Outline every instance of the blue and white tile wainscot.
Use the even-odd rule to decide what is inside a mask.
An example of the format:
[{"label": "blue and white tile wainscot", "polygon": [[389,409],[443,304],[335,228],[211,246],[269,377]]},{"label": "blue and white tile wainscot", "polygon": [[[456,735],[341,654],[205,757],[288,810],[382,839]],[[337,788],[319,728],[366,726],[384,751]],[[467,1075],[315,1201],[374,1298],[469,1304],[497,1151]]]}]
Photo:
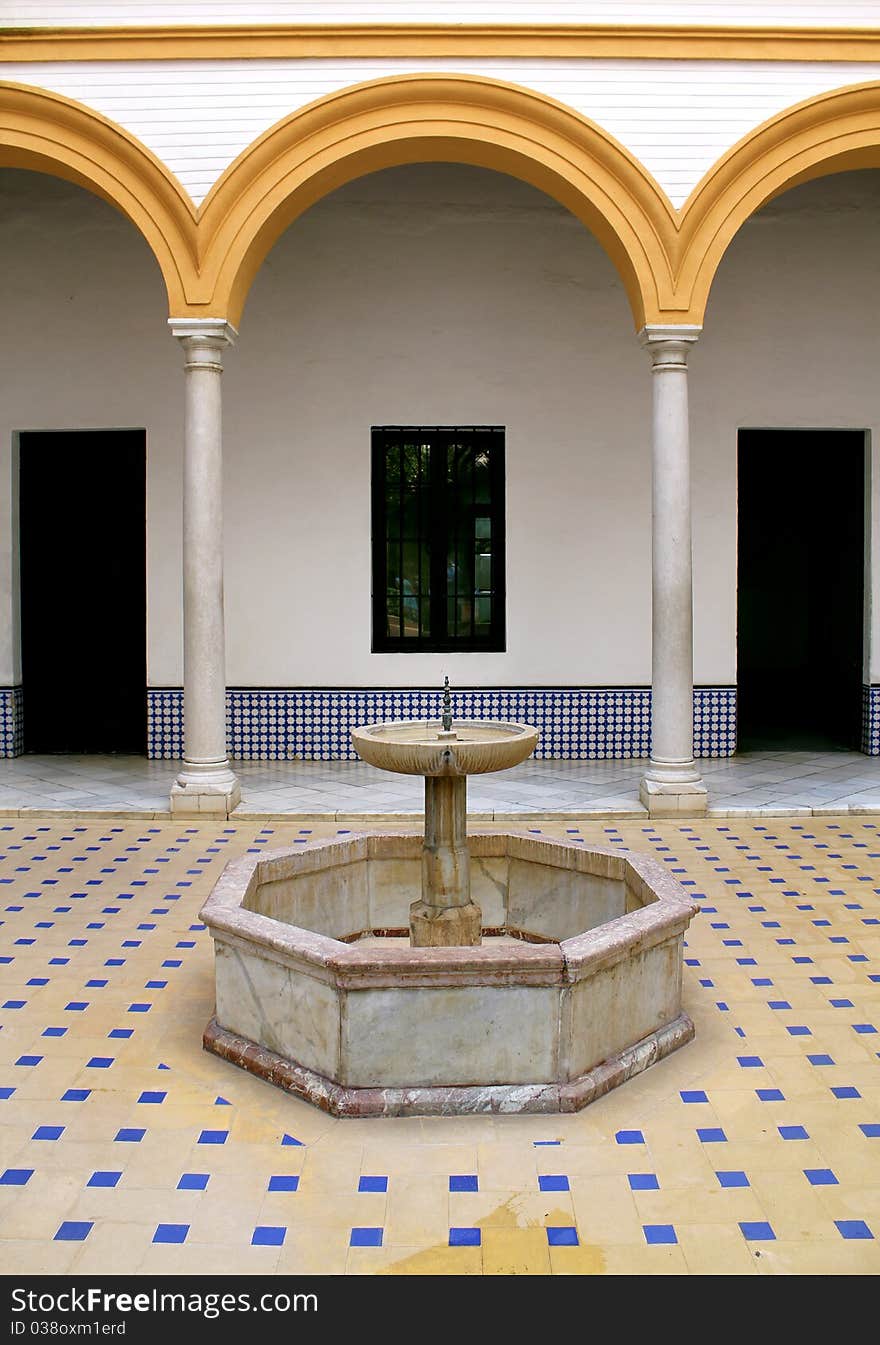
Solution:
[{"label": "blue and white tile wainscot", "polygon": [[[385,688],[283,689],[228,689],[226,700],[227,746],[231,757],[241,760],[357,760],[349,735],[352,728],[369,723],[441,717],[442,692],[438,689]],[[650,754],[651,696],[650,688],[462,688],[453,691],[453,711],[456,718],[506,720],[536,725],[541,734],[535,758],[583,760],[643,758]],[[694,754],[701,757],[732,757],[736,747],[736,689],[732,687],[699,687],[694,690]],[[155,759],[179,760],[183,751],[183,693],[178,688],[148,690],[148,757]]]},{"label": "blue and white tile wainscot", "polygon": [[880,685],[863,685],[862,722],[862,734],[861,751],[870,756],[880,756]]},{"label": "blue and white tile wainscot", "polygon": [[18,757],[24,752],[23,738],[23,696],[21,685],[9,687],[0,688],[0,757]]}]

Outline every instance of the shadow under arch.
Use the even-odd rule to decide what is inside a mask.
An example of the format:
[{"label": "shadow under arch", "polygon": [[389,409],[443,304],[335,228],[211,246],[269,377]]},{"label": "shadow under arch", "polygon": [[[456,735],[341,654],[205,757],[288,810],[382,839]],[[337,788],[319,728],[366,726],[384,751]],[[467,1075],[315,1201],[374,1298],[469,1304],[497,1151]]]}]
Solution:
[{"label": "shadow under arch", "polygon": [[607,133],[579,114],[542,94],[481,76],[449,74],[397,75],[349,87],[286,117],[251,144],[225,172],[208,195],[199,214],[201,273],[198,293],[201,311],[222,314],[237,324],[255,275],[274,242],[299,215],[331,191],[366,173],[416,162],[457,162],[499,171],[520,178],[559,201],[584,223],[605,247],[625,286],[637,329],[675,305],[670,260],[676,234],[675,211],[649,173]]},{"label": "shadow under arch", "polygon": [[713,281],[726,250],[742,225],[766,202],[790,188],[822,176],[849,170],[880,167],[880,82],[870,82],[820,94],[783,111],[748,134],[713,166],[693,191],[681,213],[681,227],[675,266],[677,299],[688,320],[701,325]]},{"label": "shadow under arch", "polygon": [[79,103],[43,89],[0,80],[0,167],[26,168],[73,182],[109,203],[127,217],[143,237],[156,258],[166,286],[170,313],[186,309],[194,297],[197,281],[197,233],[195,209],[176,179],[146,147],[115,123]]}]

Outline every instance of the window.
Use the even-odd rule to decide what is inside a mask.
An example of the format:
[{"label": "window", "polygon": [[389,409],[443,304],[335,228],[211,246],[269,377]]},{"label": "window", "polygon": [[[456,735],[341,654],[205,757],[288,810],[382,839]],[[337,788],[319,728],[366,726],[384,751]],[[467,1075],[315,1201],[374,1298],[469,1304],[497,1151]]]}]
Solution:
[{"label": "window", "polygon": [[503,650],[505,646],[504,591],[504,430],[500,427],[380,427],[372,430],[373,639],[373,651]]}]

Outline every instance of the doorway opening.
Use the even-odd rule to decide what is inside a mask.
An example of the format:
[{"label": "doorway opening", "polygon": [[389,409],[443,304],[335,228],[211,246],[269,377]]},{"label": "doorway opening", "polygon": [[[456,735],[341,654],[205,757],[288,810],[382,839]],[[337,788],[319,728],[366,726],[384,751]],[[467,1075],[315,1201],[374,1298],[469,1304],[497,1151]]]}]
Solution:
[{"label": "doorway opening", "polygon": [[740,430],[738,440],[737,710],[739,750],[858,750],[861,732],[864,584],[865,433],[857,430]]},{"label": "doorway opening", "polygon": [[24,749],[31,753],[146,753],[146,432],[139,430],[23,431],[19,436],[22,676],[24,703]]}]

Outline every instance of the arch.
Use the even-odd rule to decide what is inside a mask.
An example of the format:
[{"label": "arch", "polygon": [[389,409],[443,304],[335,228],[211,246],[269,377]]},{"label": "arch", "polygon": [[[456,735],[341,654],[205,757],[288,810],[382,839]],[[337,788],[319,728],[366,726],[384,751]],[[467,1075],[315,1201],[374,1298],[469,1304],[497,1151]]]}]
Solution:
[{"label": "arch", "polygon": [[828,174],[860,168],[880,167],[880,82],[870,82],[820,94],[790,108],[759,126],[723,156],[697,185],[681,212],[681,229],[675,264],[677,299],[688,320],[701,324],[711,286],[723,256],[740,227],[767,201],[791,187]]},{"label": "arch", "polygon": [[195,209],[174,176],[138,140],[103,116],[68,98],[30,86],[0,80],[0,167],[24,168],[53,175],[80,185],[121,211],[144,238],[158,262],[167,289],[170,313],[185,308],[194,291],[197,274],[197,241]]},{"label": "arch", "polygon": [[622,278],[637,328],[652,322],[701,325],[713,279],[726,249],[743,223],[769,199],[793,186],[830,173],[880,165],[880,82],[865,83],[817,95],[780,113],[748,134],[710,169],[678,212],[647,170],[608,133],[573,110],[538,92],[475,75],[414,74],[389,77],[342,89],[283,119],[252,143],[221,176],[198,211],[173,174],[130,133],[80,103],[36,87],[0,81],[0,164],[49,173],[79,184],[120,210],[144,237],[161,267],[172,317],[219,316],[237,324],[258,266],[285,228],[320,198],[362,174],[408,163],[454,161],[508,173],[550,195],[576,215],[602,243]]},{"label": "arch", "polygon": [[346,88],[284,118],[245,150],[216,183],[200,210],[201,270],[199,294],[200,311],[220,313],[237,323],[254,276],[264,258],[285,228],[318,199],[362,174],[406,163],[452,161],[501,171],[526,181],[561,202],[597,236],[617,268],[627,292],[637,329],[675,305],[670,258],[676,235],[675,214],[667,198],[644,168],[603,129],[548,97],[519,87],[474,75],[416,74],[390,77]]}]

